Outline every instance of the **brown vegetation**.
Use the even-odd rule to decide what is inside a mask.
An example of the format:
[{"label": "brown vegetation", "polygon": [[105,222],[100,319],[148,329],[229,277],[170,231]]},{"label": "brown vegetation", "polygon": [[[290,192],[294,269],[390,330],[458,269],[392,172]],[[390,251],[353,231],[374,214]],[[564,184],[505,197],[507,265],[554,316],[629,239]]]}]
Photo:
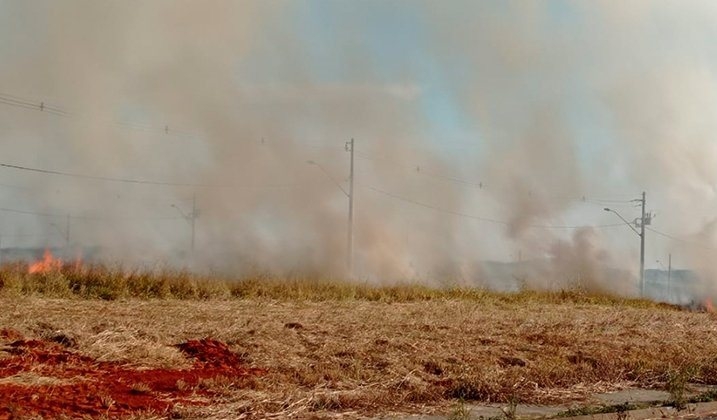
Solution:
[{"label": "brown vegetation", "polygon": [[[259,278],[217,282],[184,274],[128,274],[106,270],[101,277],[92,269],[83,274],[59,273],[31,277],[20,273],[4,278],[0,301],[0,327],[11,327],[25,335],[74,343],[73,351],[102,360],[148,368],[186,365],[186,356],[171,345],[206,336],[225,342],[250,366],[266,369],[266,375],[251,378],[239,384],[221,377],[207,379],[197,385],[214,389],[214,404],[185,413],[205,417],[309,417],[342,413],[355,416],[395,412],[445,411],[458,400],[537,403],[580,401],[593,392],[636,386],[665,388],[675,383],[676,371],[684,381],[717,384],[717,321],[712,314],[691,312],[649,302],[585,294],[580,292],[500,294],[459,288],[433,289],[408,285],[377,287],[334,281],[286,280]],[[113,301],[104,300],[98,282],[111,293]],[[139,396],[145,388],[139,381],[130,385]]]}]

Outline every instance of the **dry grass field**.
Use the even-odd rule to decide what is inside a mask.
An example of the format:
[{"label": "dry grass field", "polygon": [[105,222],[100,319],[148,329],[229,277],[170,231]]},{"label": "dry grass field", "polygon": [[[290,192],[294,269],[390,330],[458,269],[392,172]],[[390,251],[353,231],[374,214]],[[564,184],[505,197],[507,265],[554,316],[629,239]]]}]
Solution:
[{"label": "dry grass field", "polygon": [[[69,352],[138,369],[187,368],[192,360],[174,345],[207,337],[228,344],[247,367],[260,368],[262,374],[241,378],[221,377],[188,386],[176,383],[185,393],[201,387],[213,391],[198,404],[179,402],[166,412],[138,412],[134,417],[215,418],[356,418],[397,413],[449,412],[458,401],[557,403],[581,401],[594,392],[637,386],[666,389],[688,381],[717,385],[717,319],[710,313],[687,312],[670,306],[578,292],[502,294],[463,289],[435,290],[412,285],[377,287],[332,281],[284,280],[255,278],[232,282],[193,277],[187,274],[130,274],[102,269],[75,270],[27,276],[17,269],[6,268],[0,284],[0,327],[23,337],[59,341]],[[16,380],[29,387],[51,380],[47,375],[17,375],[0,379],[0,385]],[[7,347],[14,338],[0,335],[0,364],[13,353]],[[152,387],[134,384],[132,393],[152,394]]]}]

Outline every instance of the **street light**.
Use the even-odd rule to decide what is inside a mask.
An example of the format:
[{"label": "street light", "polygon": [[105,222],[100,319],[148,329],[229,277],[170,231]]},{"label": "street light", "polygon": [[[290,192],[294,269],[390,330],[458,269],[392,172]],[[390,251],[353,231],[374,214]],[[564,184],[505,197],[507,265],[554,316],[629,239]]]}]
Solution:
[{"label": "street light", "polygon": [[51,226],[57,230],[62,236],[65,241],[66,245],[69,245],[70,239],[70,222],[71,220],[70,215],[67,215],[66,220],[66,225],[65,230],[64,230],[54,222],[50,223],[50,227]]},{"label": "street light", "polygon": [[333,177],[323,166],[316,162],[312,160],[307,160],[307,164],[316,166],[335,184],[347,198],[351,198],[348,192],[342,187],[340,183],[333,178]]},{"label": "street light", "polygon": [[636,229],[632,226],[631,222],[628,221],[616,211],[612,209],[608,208],[604,208],[604,211],[609,212],[611,212],[618,216],[621,220],[625,222],[625,224],[629,227],[639,236],[641,236],[641,233]]},{"label": "street light", "polygon": [[667,287],[668,301],[671,301],[671,275],[672,267],[671,258],[671,254],[672,253],[668,254],[668,267],[665,267],[663,263],[659,260],[656,261],[658,262],[663,269],[664,270],[666,269],[668,273],[667,283]]},{"label": "street light", "polygon": [[[644,229],[644,209],[643,212],[643,217],[640,222],[641,230],[639,231],[628,221],[621,215],[616,211],[607,207],[603,209],[607,212],[611,212],[618,216],[628,227],[640,237],[641,243],[640,266],[640,290],[641,298],[644,294],[644,242],[645,238]],[[635,224],[636,222],[641,219],[636,219]]]},{"label": "street light", "polygon": [[195,222],[199,214],[199,213],[196,207],[196,195],[193,196],[192,212],[186,215],[179,207],[174,204],[171,204],[171,207],[175,208],[181,215],[191,226],[191,250],[193,253],[195,246]]}]

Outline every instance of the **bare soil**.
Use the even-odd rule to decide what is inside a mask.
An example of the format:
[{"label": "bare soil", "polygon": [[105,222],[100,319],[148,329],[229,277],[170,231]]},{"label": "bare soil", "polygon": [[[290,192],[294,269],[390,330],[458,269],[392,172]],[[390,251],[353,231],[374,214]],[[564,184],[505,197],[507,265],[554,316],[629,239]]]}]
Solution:
[{"label": "bare soil", "polygon": [[0,359],[0,420],[38,416],[45,418],[91,416],[106,416],[119,417],[138,412],[145,412],[152,415],[171,414],[175,406],[207,405],[211,400],[212,390],[198,386],[205,380],[220,378],[226,381],[264,373],[258,369],[247,369],[239,357],[228,349],[226,344],[209,339],[187,341],[176,346],[195,362],[189,369],[170,369],[164,368],[138,369],[116,362],[99,362],[95,359],[64,348],[61,344],[36,339],[30,340],[23,339],[20,333],[11,329],[0,330],[0,337],[12,339],[2,350],[9,355]]}]

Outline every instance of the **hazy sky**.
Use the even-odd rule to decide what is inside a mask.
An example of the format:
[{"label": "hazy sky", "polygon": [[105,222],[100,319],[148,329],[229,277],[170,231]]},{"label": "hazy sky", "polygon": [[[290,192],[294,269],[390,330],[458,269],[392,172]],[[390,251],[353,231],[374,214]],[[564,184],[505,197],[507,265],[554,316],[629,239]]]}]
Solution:
[{"label": "hazy sky", "polygon": [[[620,221],[602,207],[614,207],[631,220],[639,215],[630,200],[648,192],[648,209],[657,212],[652,228],[683,239],[684,243],[648,232],[648,267],[672,251],[676,264],[711,270],[707,248],[714,246],[715,186],[717,179],[717,43],[717,6],[710,1],[181,1],[0,0],[0,93],[14,95],[32,104],[46,103],[73,114],[67,117],[0,103],[0,163],[101,176],[199,184],[194,187],[146,186],[0,170],[1,207],[77,217],[74,244],[113,247],[108,259],[185,261],[189,227],[170,204],[189,210],[194,193],[202,210],[196,235],[205,263],[213,267],[254,265],[331,271],[340,268],[345,237],[346,199],[325,174],[305,160],[316,160],[344,187],[349,163],[344,142],[356,138],[356,247],[358,268],[366,275],[408,277],[458,271],[467,277],[478,276],[471,267],[477,260],[558,259],[562,253],[628,268],[636,266],[639,238],[625,226],[568,229],[563,226],[610,225]],[[6,243],[20,245],[62,244],[57,218],[5,212],[1,224]],[[79,216],[113,218],[112,222],[81,220]]]}]

